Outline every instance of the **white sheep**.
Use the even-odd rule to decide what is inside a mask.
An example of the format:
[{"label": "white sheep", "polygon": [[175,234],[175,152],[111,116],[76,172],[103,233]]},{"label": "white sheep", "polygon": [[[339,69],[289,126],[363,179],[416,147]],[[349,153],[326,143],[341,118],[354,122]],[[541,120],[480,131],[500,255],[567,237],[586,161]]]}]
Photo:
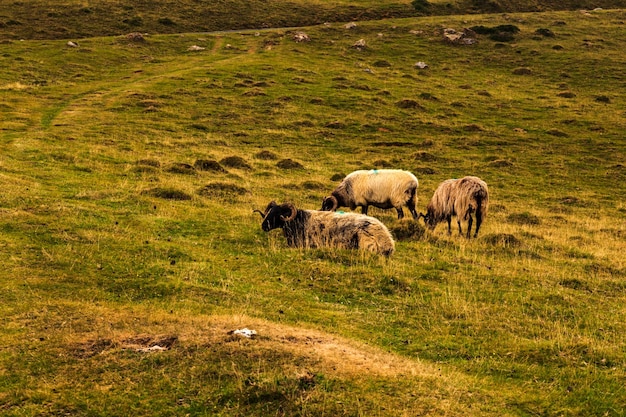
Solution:
[{"label": "white sheep", "polygon": [[467,221],[468,225],[466,237],[470,238],[473,221],[472,214],[476,217],[476,229],[474,235],[475,238],[487,214],[489,202],[489,196],[487,184],[478,177],[469,176],[459,179],[452,179],[446,180],[439,184],[430,201],[427,207],[427,215],[420,213],[419,217],[424,217],[425,224],[429,226],[431,230],[435,228],[437,224],[445,220],[448,224],[448,234],[451,234],[451,220],[452,216],[456,216],[460,234],[462,235],[461,221]]},{"label": "white sheep", "polygon": [[287,241],[288,246],[302,248],[316,248],[327,247],[366,250],[389,257],[394,252],[395,244],[390,232],[379,220],[362,214],[352,213],[340,213],[311,210],[300,210],[290,203],[278,204],[272,200],[263,212],[256,210],[263,216],[262,229],[267,232],[277,228],[282,228]]},{"label": "white sheep", "polygon": [[375,170],[361,170],[355,171],[346,176],[329,197],[324,198],[321,210],[326,211],[335,211],[341,207],[349,207],[352,211],[358,206],[362,207],[362,214],[367,215],[369,205],[383,209],[396,208],[399,220],[405,216],[402,207],[406,205],[415,220],[419,217],[415,209],[417,200],[416,193],[418,186],[418,180],[412,173],[403,170],[387,169]]}]

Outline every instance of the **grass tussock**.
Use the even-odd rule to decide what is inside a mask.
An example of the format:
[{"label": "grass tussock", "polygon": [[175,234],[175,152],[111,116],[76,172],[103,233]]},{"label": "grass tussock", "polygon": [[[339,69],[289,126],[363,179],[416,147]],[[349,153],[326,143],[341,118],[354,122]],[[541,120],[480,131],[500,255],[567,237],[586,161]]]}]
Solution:
[{"label": "grass tussock", "polygon": [[243,158],[239,156],[230,156],[220,160],[220,164],[227,167],[240,169],[251,170],[252,166]]},{"label": "grass tussock", "polygon": [[142,194],[162,199],[169,200],[180,200],[178,201],[191,200],[192,196],[183,191],[174,188],[164,187],[156,187],[142,191]]},{"label": "grass tussock", "polygon": [[222,182],[214,182],[216,183],[211,183],[204,186],[198,190],[198,194],[204,197],[213,198],[220,198],[222,199],[232,197],[242,196],[251,193],[248,189],[235,184]]},{"label": "grass tussock", "polygon": [[214,160],[199,159],[194,162],[195,169],[202,171],[207,171],[221,173],[225,173],[227,172],[220,163]]}]

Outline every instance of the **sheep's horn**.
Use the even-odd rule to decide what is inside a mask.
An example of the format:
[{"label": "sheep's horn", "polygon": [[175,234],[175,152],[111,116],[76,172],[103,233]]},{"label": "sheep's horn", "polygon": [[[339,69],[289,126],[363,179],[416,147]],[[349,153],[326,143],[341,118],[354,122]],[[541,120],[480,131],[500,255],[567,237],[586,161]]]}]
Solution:
[{"label": "sheep's horn", "polygon": [[290,209],[291,212],[289,216],[285,217],[286,216],[281,216],[282,219],[286,222],[293,220],[296,216],[297,214],[297,210],[295,206],[291,203],[286,203],[285,202],[284,207]]},{"label": "sheep's horn", "polygon": [[258,209],[253,210],[253,214],[254,212],[258,212],[261,216],[262,218],[266,218],[265,217],[270,210],[277,205],[275,201],[273,199],[267,206],[265,210],[266,211],[256,210]]}]

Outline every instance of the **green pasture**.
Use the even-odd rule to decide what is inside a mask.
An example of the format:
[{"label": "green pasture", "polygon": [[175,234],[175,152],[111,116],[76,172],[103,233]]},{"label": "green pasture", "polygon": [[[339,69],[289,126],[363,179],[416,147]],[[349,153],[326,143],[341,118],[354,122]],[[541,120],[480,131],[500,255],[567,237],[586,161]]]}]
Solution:
[{"label": "green pasture", "polygon": [[[359,21],[351,28],[336,22],[294,29],[255,29],[236,32],[126,35],[55,40],[6,40],[0,44],[0,246],[0,414],[8,416],[82,415],[87,416],[172,415],[257,416],[622,416],[626,411],[626,139],[625,10],[611,10],[451,16]],[[262,232],[258,213],[271,201],[290,201],[303,209],[316,209],[344,175],[356,169],[399,168],[412,171],[420,180],[418,209],[423,211],[439,181],[474,174],[490,184],[490,211],[477,240],[447,234],[443,224],[431,232],[411,219],[397,220],[394,210],[371,210],[396,236],[396,252],[389,260],[356,251],[290,249],[279,231]],[[479,31],[472,46],[445,43],[443,29]],[[239,337],[231,331],[244,328],[257,330],[256,338]],[[296,31],[306,32],[310,42],[295,42]],[[504,24],[519,30],[502,34]]]}]

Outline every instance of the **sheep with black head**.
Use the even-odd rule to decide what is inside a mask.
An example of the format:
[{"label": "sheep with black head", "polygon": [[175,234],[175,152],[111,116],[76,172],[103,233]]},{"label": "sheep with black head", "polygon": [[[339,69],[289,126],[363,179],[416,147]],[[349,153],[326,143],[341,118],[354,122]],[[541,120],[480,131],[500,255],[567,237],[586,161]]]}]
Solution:
[{"label": "sheep with black head", "polygon": [[355,213],[341,213],[298,209],[291,203],[278,204],[272,200],[268,205],[264,212],[257,210],[263,218],[261,227],[264,231],[268,232],[274,229],[281,228],[287,241],[288,246],[299,248],[320,248],[324,247],[365,250],[386,256],[391,256],[395,249],[395,244],[391,234],[384,224],[372,217]]},{"label": "sheep with black head", "polygon": [[341,207],[348,207],[352,210],[362,206],[362,214],[367,214],[369,206],[385,209],[395,208],[399,219],[404,218],[403,205],[408,208],[414,219],[419,218],[415,208],[416,204],[416,193],[418,186],[418,179],[410,172],[397,169],[376,169],[372,170],[358,170],[347,175],[331,194],[324,199],[321,210],[326,211],[335,211]]}]

